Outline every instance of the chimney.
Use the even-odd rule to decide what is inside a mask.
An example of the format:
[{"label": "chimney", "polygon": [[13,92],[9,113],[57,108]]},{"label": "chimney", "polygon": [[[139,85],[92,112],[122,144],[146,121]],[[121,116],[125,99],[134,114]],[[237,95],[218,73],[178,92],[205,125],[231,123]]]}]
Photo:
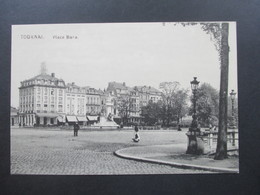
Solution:
[{"label": "chimney", "polygon": [[55,77],[55,73],[51,73],[51,76],[54,77]]},{"label": "chimney", "polygon": [[125,82],[123,82],[123,86],[126,86]]},{"label": "chimney", "polygon": [[75,82],[72,82],[72,85],[75,85]]}]

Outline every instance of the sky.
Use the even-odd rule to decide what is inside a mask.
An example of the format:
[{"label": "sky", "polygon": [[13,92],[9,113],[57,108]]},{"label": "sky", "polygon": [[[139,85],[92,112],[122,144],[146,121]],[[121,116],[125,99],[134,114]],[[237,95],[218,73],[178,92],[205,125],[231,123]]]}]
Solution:
[{"label": "sky", "polygon": [[[217,51],[209,35],[202,30],[200,25],[188,26],[184,26],[174,23],[99,23],[77,24],[50,24],[28,25],[12,25],[12,50],[11,73],[11,105],[15,107],[19,106],[19,89],[21,81],[32,78],[40,73],[41,64],[45,64],[49,74],[54,73],[57,78],[63,79],[66,83],[73,82],[77,85],[82,86],[89,86],[99,89],[107,88],[108,82],[114,81],[119,82],[125,82],[127,86],[132,87],[138,85],[152,86],[158,89],[161,82],[166,82],[176,81],[180,83],[180,87],[186,89],[190,89],[190,81],[195,77],[202,83],[209,83],[215,88],[219,90],[220,82],[220,64]],[[237,57],[236,34],[236,22],[229,22],[229,45],[230,49],[229,58],[229,92],[232,88],[237,92]],[[67,35],[74,38],[67,40]]]}]

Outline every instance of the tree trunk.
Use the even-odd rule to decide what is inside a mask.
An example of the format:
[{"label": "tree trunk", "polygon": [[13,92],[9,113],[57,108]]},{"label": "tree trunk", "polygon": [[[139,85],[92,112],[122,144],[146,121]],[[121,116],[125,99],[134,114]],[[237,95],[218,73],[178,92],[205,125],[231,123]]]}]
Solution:
[{"label": "tree trunk", "polygon": [[220,53],[221,65],[221,75],[219,99],[219,126],[218,133],[217,148],[215,156],[215,160],[222,160],[226,158],[227,158],[227,111],[228,91],[228,76],[229,56],[228,35],[228,30],[229,24],[227,23],[222,23],[221,32],[222,30],[221,45]]}]

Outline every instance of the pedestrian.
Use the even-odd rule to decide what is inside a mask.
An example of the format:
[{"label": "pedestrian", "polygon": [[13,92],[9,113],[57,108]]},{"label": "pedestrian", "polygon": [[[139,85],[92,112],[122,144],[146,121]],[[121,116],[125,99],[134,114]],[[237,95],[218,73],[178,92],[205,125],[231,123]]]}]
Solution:
[{"label": "pedestrian", "polygon": [[19,128],[21,128],[21,121],[19,124]]},{"label": "pedestrian", "polygon": [[178,124],[178,131],[179,131],[183,130],[181,128],[181,126],[182,125]]},{"label": "pedestrian", "polygon": [[75,122],[74,127],[74,136],[78,136],[78,131],[80,128],[77,122],[76,124]]},{"label": "pedestrian", "polygon": [[123,122],[120,123],[120,128],[123,129]]},{"label": "pedestrian", "polygon": [[138,133],[139,130],[137,125],[136,124],[134,129],[135,131],[135,135],[133,139],[131,139],[135,142],[139,142],[140,141],[140,137]]}]

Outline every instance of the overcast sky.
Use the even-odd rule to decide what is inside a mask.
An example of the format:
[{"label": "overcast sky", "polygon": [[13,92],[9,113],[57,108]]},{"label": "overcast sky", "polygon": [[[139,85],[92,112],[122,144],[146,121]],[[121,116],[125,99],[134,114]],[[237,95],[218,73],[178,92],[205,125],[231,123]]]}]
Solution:
[{"label": "overcast sky", "polygon": [[[73,82],[80,86],[88,86],[105,89],[110,81],[125,82],[127,86],[144,85],[151,86],[158,88],[160,83],[166,81],[178,81],[182,88],[190,88],[190,82],[195,75],[201,83],[205,82],[210,84],[214,87],[219,90],[220,82],[220,63],[218,57],[218,53],[209,35],[202,30],[200,25],[190,26],[174,25],[174,23],[102,23],[98,24],[59,24],[37,25],[12,25],[12,58],[11,89],[11,105],[17,107],[19,104],[19,92],[18,88],[23,80],[32,78],[40,73],[41,63],[45,63],[49,74],[54,72],[57,78],[62,78],[66,83]],[[235,22],[231,22],[229,28],[229,44],[230,48],[229,63],[229,91],[234,88],[237,92],[237,64],[236,41],[236,26]],[[24,35],[40,35],[43,39],[26,39]],[[66,39],[66,35],[77,37],[77,39]],[[64,39],[57,39],[57,36],[64,36]]]}]

